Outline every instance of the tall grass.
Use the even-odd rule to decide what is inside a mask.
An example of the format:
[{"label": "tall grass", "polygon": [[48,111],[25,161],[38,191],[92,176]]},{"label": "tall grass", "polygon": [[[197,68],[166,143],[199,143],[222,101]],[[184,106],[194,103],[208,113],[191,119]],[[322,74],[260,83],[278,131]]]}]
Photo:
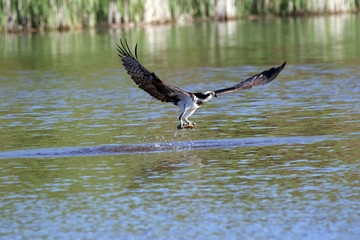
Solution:
[{"label": "tall grass", "polygon": [[189,1],[185,0],[0,0],[0,31],[47,30],[57,29],[63,30],[86,27],[93,27],[97,25],[104,25],[111,26],[124,24],[137,23],[179,21],[198,19],[210,19],[225,20],[246,17],[250,15],[277,15],[281,16],[292,15],[304,15],[330,13],[359,11],[360,4],[360,0],[193,0]]}]

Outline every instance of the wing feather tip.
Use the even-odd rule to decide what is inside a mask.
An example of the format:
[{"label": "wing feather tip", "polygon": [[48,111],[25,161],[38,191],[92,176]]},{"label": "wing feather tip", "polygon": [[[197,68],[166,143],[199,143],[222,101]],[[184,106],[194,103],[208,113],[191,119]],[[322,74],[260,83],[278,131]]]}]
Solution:
[{"label": "wing feather tip", "polygon": [[285,60],[282,65],[279,66],[279,67],[281,70],[286,66],[287,62]]}]

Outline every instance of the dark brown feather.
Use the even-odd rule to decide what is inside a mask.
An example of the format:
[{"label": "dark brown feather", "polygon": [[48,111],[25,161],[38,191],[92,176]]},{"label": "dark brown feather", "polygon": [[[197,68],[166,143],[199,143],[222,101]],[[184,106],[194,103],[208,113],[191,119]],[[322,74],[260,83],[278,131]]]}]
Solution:
[{"label": "dark brown feather", "polygon": [[218,96],[227,93],[234,92],[240,90],[250,89],[251,88],[256,86],[260,86],[270,82],[280,73],[287,63],[285,61],[281,66],[272,68],[264,71],[251,77],[240,83],[234,86],[229,88],[221,89],[214,91],[217,97]]},{"label": "dark brown feather", "polygon": [[157,77],[155,73],[151,72],[139,63],[137,55],[137,44],[135,47],[135,57],[132,53],[125,39],[125,43],[120,39],[120,45],[117,44],[119,54],[118,54],[127,72],[138,86],[138,87],[142,89],[148,93],[153,97],[161,101],[166,102],[173,102],[175,105],[180,99],[178,98],[182,95],[188,95],[191,93],[184,91],[177,87],[163,81]]}]

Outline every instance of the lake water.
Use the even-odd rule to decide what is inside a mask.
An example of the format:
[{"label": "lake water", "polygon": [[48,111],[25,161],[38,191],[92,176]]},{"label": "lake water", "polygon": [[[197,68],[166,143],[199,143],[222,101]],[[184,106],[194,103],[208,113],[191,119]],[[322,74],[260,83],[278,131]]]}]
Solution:
[{"label": "lake water", "polygon": [[[114,30],[98,30],[7,35],[0,35],[0,189],[0,239],[358,239],[360,232],[360,17],[355,15],[339,15],[328,17],[245,20],[226,22],[201,22],[156,26],[143,26]],[[197,125],[197,129],[177,130],[178,109],[172,105],[155,101],[136,86],[122,68],[116,50],[116,42],[125,35],[132,48],[137,41],[139,60],[162,79],[189,91],[203,91],[232,86],[254,74],[287,61],[287,65],[276,80],[265,86],[218,97],[201,107],[191,118]]]}]

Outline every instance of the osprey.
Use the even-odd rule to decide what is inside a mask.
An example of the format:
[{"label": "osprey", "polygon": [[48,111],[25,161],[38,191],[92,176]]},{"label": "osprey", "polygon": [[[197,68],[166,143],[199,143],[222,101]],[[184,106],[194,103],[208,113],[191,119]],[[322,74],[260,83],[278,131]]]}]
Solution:
[{"label": "osprey", "polygon": [[255,86],[261,86],[273,80],[282,70],[286,64],[286,62],[279,66],[264,71],[249,78],[244,81],[237,84],[232,87],[211,91],[193,93],[185,91],[173,85],[161,80],[155,73],[148,70],[138,61],[137,50],[137,43],[135,47],[135,55],[133,55],[125,39],[125,45],[120,38],[120,45],[117,44],[119,54],[118,54],[127,72],[138,86],[153,97],[163,102],[170,102],[180,107],[180,114],[179,119],[180,123],[177,127],[178,129],[189,128],[194,128],[196,127],[195,123],[189,121],[188,119],[201,105],[215,97],[223,94],[251,88]]}]

